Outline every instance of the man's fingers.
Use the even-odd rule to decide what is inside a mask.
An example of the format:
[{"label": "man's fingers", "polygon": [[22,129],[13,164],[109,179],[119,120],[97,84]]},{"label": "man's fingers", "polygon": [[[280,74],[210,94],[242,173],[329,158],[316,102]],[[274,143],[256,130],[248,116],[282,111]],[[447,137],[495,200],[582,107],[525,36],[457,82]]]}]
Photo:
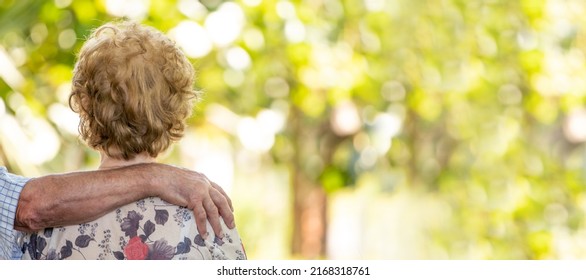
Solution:
[{"label": "man's fingers", "polygon": [[190,193],[190,201],[188,204],[194,205],[193,210],[198,231],[203,238],[206,238],[209,233],[207,233],[207,222],[209,221],[215,235],[219,237],[223,237],[221,222],[220,217],[224,219],[225,224],[231,229],[235,228],[232,201],[221,187],[207,178],[204,173],[199,173],[194,171],[190,171],[190,175],[194,175],[192,182],[196,185],[195,193]]},{"label": "man's fingers", "polygon": [[216,188],[210,190],[210,195],[219,212],[220,215],[223,219],[228,228],[233,229],[235,226],[234,216],[233,211],[231,207],[228,206],[229,202],[225,196]]},{"label": "man's fingers", "polygon": [[210,223],[216,237],[224,238],[223,234],[222,229],[220,222],[220,217],[218,209],[215,205],[213,200],[209,199],[205,200],[204,201],[204,206],[206,209],[207,217]]},{"label": "man's fingers", "polygon": [[207,231],[207,216],[206,211],[202,203],[197,203],[199,204],[196,204],[193,210],[196,223],[198,231],[200,235],[203,239],[206,239],[208,234]]},{"label": "man's fingers", "polygon": [[[233,212],[234,210],[231,199],[230,198],[225,192],[222,187],[221,187],[217,184],[214,182],[210,181],[210,182],[214,189],[218,190],[225,198],[227,201],[229,205],[231,211]],[[218,205],[218,203],[215,204]]]},{"label": "man's fingers", "polygon": [[[221,187],[217,184],[206,177],[205,174],[199,173],[198,174],[206,180],[213,188],[214,189],[221,193],[225,198],[229,206],[231,211],[233,211],[233,207],[232,202],[230,198],[225,192],[222,187]],[[214,201],[217,207],[218,205],[219,204],[215,201]],[[210,189],[210,192],[212,192],[212,189]]]}]

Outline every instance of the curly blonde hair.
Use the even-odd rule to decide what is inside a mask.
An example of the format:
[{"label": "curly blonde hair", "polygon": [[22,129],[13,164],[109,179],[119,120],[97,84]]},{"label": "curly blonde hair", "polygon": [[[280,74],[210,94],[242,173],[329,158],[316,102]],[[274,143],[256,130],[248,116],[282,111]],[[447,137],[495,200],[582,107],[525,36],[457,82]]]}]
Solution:
[{"label": "curly blonde hair", "polygon": [[191,114],[193,100],[198,98],[198,92],[193,89],[195,72],[192,65],[175,43],[156,29],[131,22],[108,23],[94,30],[81,49],[75,66],[69,105],[80,117],[79,131],[81,137],[90,147],[104,152],[110,157],[128,160],[145,151],[153,158],[168,148],[170,144],[183,136],[186,118]]}]

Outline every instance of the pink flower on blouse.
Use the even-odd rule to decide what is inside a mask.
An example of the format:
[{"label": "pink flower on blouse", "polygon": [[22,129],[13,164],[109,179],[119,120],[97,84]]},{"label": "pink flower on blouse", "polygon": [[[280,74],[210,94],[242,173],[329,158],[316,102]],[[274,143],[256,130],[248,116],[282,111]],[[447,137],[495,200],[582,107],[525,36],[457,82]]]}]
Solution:
[{"label": "pink flower on blouse", "polygon": [[124,252],[128,260],[143,260],[147,258],[148,254],[148,245],[145,244],[140,237],[136,236],[129,240],[129,242],[125,248],[124,247]]}]

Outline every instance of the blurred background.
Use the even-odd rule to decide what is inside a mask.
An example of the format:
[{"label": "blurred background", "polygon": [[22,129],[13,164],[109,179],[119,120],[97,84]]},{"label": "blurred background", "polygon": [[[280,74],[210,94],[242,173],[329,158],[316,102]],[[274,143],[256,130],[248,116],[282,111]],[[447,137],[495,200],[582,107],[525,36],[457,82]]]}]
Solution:
[{"label": "blurred background", "polygon": [[201,171],[225,188],[234,201],[237,224],[250,259],[586,259],[586,111],[585,2],[580,0],[448,0],[426,1],[396,0],[176,0],[121,0],[71,1],[0,0],[0,163],[15,173],[33,177],[49,173],[96,169],[100,157],[78,139],[78,119],[67,104],[75,55],[92,29],[110,20],[129,18],[160,29],[176,41],[197,67],[197,88],[204,92],[203,101],[196,106],[185,137],[160,157],[160,161]]}]

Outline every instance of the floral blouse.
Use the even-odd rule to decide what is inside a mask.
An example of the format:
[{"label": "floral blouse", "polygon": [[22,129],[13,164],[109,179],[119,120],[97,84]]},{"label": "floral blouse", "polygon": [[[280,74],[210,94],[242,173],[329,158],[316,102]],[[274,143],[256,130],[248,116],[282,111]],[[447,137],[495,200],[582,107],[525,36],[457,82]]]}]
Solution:
[{"label": "floral blouse", "polygon": [[80,225],[50,228],[34,233],[25,234],[22,245],[23,259],[44,259],[48,260],[67,259],[116,259],[120,260],[167,259],[233,259],[242,260],[247,258],[240,238],[236,229],[230,229],[221,221],[224,238],[215,237],[208,221],[207,225],[209,234],[206,240],[198,233],[192,211],[186,208],[172,205],[156,197],[150,197],[124,206],[113,211],[94,221]]}]

